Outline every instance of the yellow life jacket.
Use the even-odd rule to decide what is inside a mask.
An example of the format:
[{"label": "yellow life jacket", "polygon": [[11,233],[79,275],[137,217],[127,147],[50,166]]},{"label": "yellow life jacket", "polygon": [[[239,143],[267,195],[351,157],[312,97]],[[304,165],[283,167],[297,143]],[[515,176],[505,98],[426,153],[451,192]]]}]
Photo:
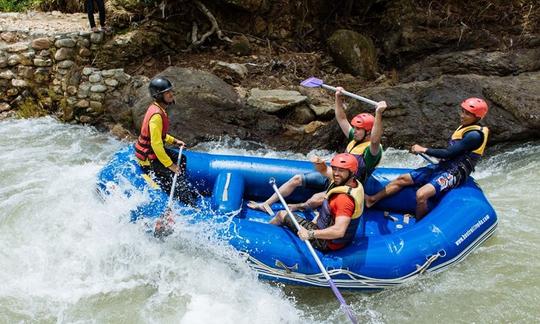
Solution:
[{"label": "yellow life jacket", "polygon": [[353,214],[351,218],[355,219],[361,216],[364,206],[364,190],[362,185],[359,181],[355,179],[358,186],[354,188],[346,185],[338,186],[334,186],[334,182],[330,185],[328,190],[326,193],[326,199],[328,200],[332,195],[340,193],[344,193],[352,197],[354,201],[355,207]]},{"label": "yellow life jacket", "polygon": [[485,150],[488,139],[489,133],[489,129],[486,127],[478,125],[471,125],[463,127],[463,125],[460,125],[452,135],[451,138],[452,141],[457,141],[462,139],[465,134],[466,133],[470,131],[481,131],[483,134],[483,142],[481,146],[473,151],[471,152],[481,156],[484,154],[484,150]]},{"label": "yellow life jacket", "polygon": [[350,141],[346,148],[346,152],[351,154],[358,155],[363,155],[366,149],[370,146],[371,142],[370,141],[362,142],[358,144],[355,140],[351,140],[353,141]]},{"label": "yellow life jacket", "polygon": [[357,187],[355,188],[345,185],[335,187],[333,182],[326,193],[326,198],[320,210],[319,216],[317,220],[317,225],[319,229],[323,229],[333,225],[335,222],[335,217],[338,215],[331,215],[329,204],[328,202],[330,197],[336,194],[344,193],[352,197],[355,205],[354,211],[349,224],[343,237],[338,239],[329,240],[329,244],[332,244],[334,247],[339,246],[341,247],[352,242],[359,226],[364,206],[364,192],[362,184],[356,179]]}]

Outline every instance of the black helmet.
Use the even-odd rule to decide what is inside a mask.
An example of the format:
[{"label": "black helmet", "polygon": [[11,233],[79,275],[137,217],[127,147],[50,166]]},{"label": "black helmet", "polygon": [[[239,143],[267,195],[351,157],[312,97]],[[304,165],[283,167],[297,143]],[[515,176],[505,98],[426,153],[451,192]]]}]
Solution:
[{"label": "black helmet", "polygon": [[173,87],[172,83],[167,79],[162,77],[156,77],[150,81],[149,86],[150,95],[154,98],[160,100],[164,99],[163,98],[162,94],[167,91],[171,90]]}]

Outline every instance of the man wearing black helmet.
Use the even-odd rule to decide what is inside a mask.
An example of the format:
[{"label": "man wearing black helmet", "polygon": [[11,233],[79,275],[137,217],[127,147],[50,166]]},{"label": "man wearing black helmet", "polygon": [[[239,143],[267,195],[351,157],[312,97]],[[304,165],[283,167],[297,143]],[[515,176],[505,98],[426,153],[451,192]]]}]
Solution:
[{"label": "man wearing black helmet", "polygon": [[[150,94],[155,100],[147,110],[142,123],[140,134],[135,145],[135,154],[138,161],[145,173],[154,175],[163,190],[170,191],[174,174],[185,170],[186,159],[183,154],[180,162],[181,170],[178,165],[177,154],[173,151],[165,148],[164,143],[172,145],[185,146],[184,142],[168,134],[169,124],[169,118],[166,110],[168,106],[174,103],[173,87],[171,83],[168,79],[161,77],[156,77],[150,81],[149,88]],[[174,195],[185,203],[193,203],[193,191],[189,190],[182,173],[180,173],[181,177]]]}]

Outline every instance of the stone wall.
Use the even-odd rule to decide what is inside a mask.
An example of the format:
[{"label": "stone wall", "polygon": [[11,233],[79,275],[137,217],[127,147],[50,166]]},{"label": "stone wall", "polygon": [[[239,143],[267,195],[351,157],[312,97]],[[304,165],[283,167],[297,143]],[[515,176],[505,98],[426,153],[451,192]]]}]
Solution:
[{"label": "stone wall", "polygon": [[76,32],[41,37],[26,41],[4,45],[0,49],[0,112],[4,115],[19,115],[25,117],[52,114],[67,122],[96,123],[103,114],[105,98],[117,91],[132,78],[121,69],[101,70],[92,66],[95,58],[101,49],[105,37],[104,33]]}]

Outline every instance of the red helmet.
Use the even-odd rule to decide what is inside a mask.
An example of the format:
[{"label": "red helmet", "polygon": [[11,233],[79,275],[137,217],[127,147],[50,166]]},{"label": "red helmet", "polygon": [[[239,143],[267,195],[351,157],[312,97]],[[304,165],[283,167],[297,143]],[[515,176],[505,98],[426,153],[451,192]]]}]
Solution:
[{"label": "red helmet", "polygon": [[351,121],[351,125],[355,127],[365,129],[368,133],[373,127],[373,125],[375,120],[374,116],[368,113],[363,113],[356,115]]},{"label": "red helmet", "polygon": [[486,102],[482,99],[476,98],[472,97],[474,98],[469,98],[465,100],[461,103],[461,107],[474,115],[479,118],[482,118],[487,114],[488,110],[488,106]]},{"label": "red helmet", "polygon": [[354,155],[347,153],[340,153],[342,154],[338,154],[332,158],[330,165],[333,167],[343,168],[348,170],[352,172],[352,173],[356,173],[358,169],[358,161]]}]

